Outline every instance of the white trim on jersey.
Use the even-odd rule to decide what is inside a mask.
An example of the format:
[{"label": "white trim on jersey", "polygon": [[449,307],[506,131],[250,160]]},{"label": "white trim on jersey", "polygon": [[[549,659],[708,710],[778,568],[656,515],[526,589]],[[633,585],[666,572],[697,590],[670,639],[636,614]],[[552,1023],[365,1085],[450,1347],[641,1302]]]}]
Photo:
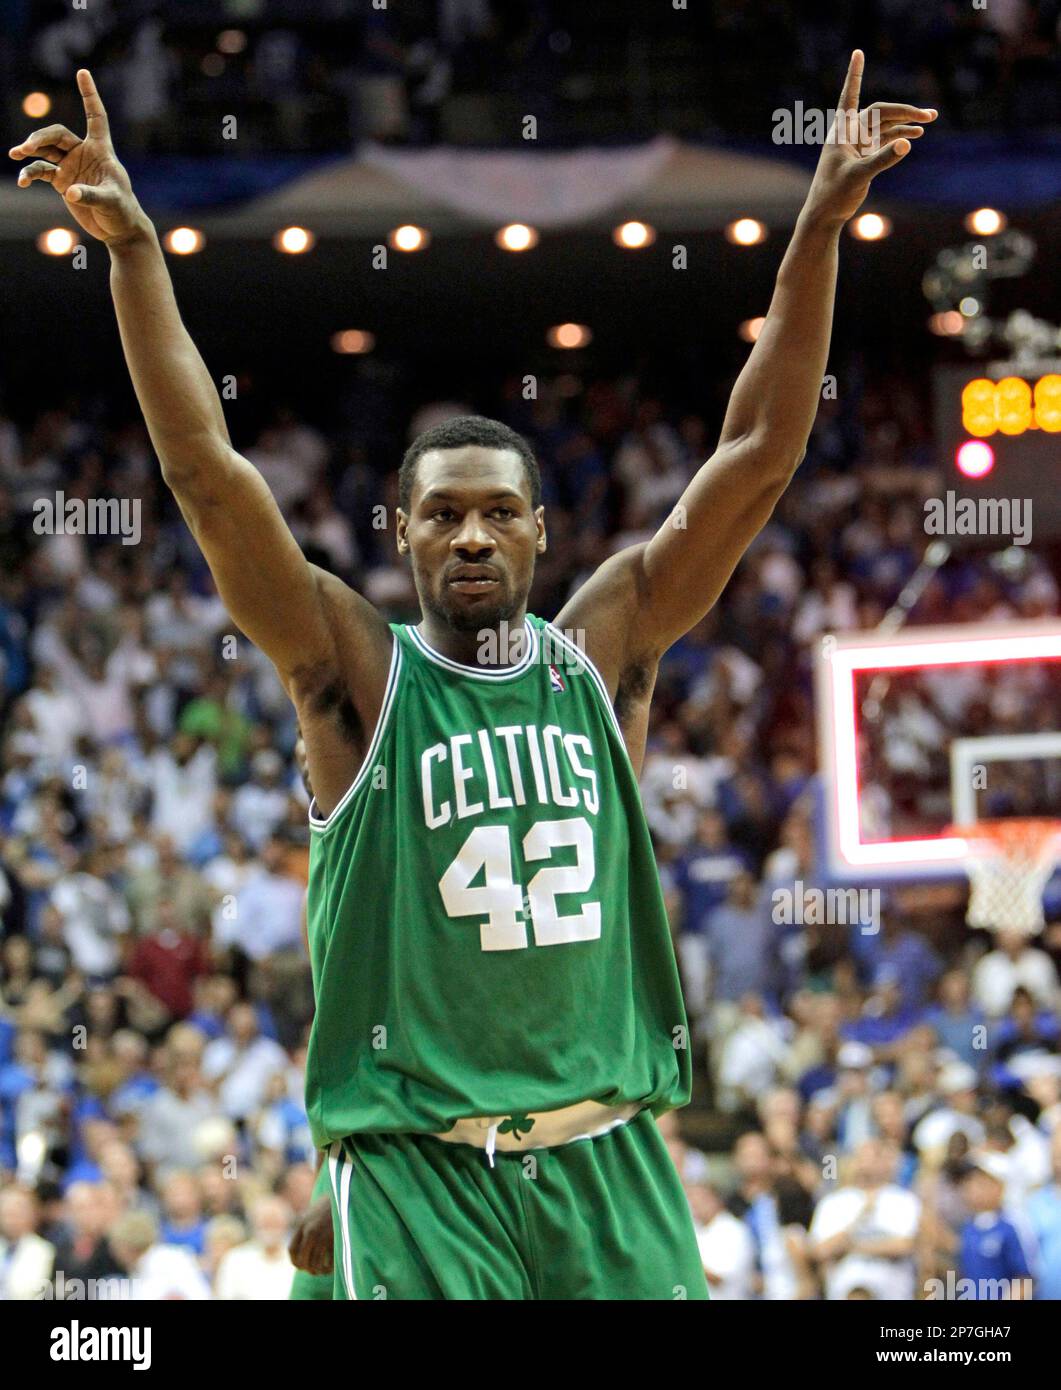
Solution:
[{"label": "white trim on jersey", "polygon": [[315,796],[311,801],[309,808],[309,824],[311,829],[320,832],[325,831],[332,825],[353,796],[368,773],[382,738],[394,704],[402,662],[401,642],[395,636],[388,680],[376,728],[362,764],[353,782],[329,815],[323,818],[314,814],[317,805]]},{"label": "white trim on jersey", "polygon": [[452,671],[471,678],[492,681],[504,681],[523,674],[537,659],[538,641],[537,632],[533,624],[525,617],[524,624],[527,650],[519,662],[510,667],[498,668],[485,668],[480,665],[471,665],[457,662],[436,651],[424,638],[414,626],[408,624],[403,627],[424,656],[435,664]]},{"label": "white trim on jersey", "polygon": [[559,629],[549,623],[544,624],[554,638],[574,659],[572,664],[576,669],[580,665],[586,668],[597,687],[616,731],[625,749],[625,741],[615,713],[613,704],[608,694],[607,687],[600,673],[588,656]]}]

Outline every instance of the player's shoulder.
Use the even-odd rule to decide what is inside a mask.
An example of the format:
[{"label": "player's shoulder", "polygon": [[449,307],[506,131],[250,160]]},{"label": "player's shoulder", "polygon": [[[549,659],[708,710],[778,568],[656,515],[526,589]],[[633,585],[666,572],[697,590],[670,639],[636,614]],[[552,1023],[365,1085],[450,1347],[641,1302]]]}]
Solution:
[{"label": "player's shoulder", "polygon": [[645,583],[644,554],[647,543],[639,543],[624,548],[606,559],[566,603],[553,624],[565,633],[575,634],[574,639],[600,672],[613,699],[622,685],[633,682],[650,691],[658,658],[654,652],[635,650],[636,616],[643,600]]}]

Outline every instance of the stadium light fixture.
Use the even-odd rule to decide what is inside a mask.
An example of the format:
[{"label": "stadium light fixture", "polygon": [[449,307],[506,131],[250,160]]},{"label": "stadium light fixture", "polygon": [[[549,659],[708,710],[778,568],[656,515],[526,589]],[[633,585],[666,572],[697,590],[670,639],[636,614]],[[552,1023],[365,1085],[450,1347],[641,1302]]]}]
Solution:
[{"label": "stadium light fixture", "polygon": [[592,340],[592,331],[588,326],[571,322],[567,322],[551,327],[547,333],[547,343],[554,348],[568,350],[581,348],[587,346]]},{"label": "stadium light fixture", "polygon": [[278,232],[273,239],[273,243],[276,249],[286,254],[296,255],[308,252],[314,246],[316,239],[313,233],[300,226],[289,226]]},{"label": "stadium light fixture", "polygon": [[202,232],[194,228],[184,226],[171,229],[164,235],[163,242],[166,250],[176,255],[188,255],[196,253],[202,249],[205,244],[205,238]]},{"label": "stadium light fixture", "polygon": [[403,224],[391,230],[388,236],[388,245],[395,250],[408,253],[416,252],[425,249],[431,239],[427,230],[414,224]]},{"label": "stadium light fixture", "polygon": [[375,336],[367,330],[347,329],[333,334],[331,340],[331,348],[337,353],[345,355],[361,355],[371,352],[375,344]]},{"label": "stadium light fixture", "polygon": [[525,224],[519,223],[512,223],[500,228],[495,237],[496,244],[502,249],[512,252],[522,252],[531,249],[536,246],[539,240],[539,235],[536,229]]},{"label": "stadium light fixture", "polygon": [[32,119],[40,119],[48,115],[51,109],[51,99],[46,93],[39,91],[34,91],[27,94],[23,100],[22,105],[23,114]]},{"label": "stadium light fixture", "polygon": [[38,250],[45,254],[57,257],[66,256],[73,252],[78,243],[75,233],[67,227],[56,227],[41,233],[38,237],[36,243]]},{"label": "stadium light fixture", "polygon": [[657,236],[654,227],[640,221],[627,221],[616,227],[613,232],[613,241],[623,249],[640,249],[651,245]]},{"label": "stadium light fixture", "polygon": [[877,213],[865,213],[856,218],[851,225],[851,234],[857,239],[865,241],[877,241],[886,238],[892,232],[892,225],[891,220]]},{"label": "stadium light fixture", "polygon": [[989,207],[982,207],[968,214],[964,220],[964,224],[967,230],[977,235],[984,236],[992,236],[1004,231],[1009,221],[1004,214],[997,210]]},{"label": "stadium light fixture", "polygon": [[726,237],[731,243],[741,246],[752,246],[762,243],[767,238],[767,226],[762,222],[753,218],[742,218],[729,223],[725,230]]}]

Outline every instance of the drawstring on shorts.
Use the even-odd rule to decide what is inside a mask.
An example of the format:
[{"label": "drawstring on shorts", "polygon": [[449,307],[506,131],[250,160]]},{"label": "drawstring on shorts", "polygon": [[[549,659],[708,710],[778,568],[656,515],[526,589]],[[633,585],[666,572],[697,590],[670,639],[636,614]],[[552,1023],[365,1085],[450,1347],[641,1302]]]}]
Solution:
[{"label": "drawstring on shorts", "polygon": [[495,1158],[496,1140],[500,1121],[491,1124],[488,1128],[486,1137],[485,1150],[489,1165],[492,1169],[495,1165]]}]

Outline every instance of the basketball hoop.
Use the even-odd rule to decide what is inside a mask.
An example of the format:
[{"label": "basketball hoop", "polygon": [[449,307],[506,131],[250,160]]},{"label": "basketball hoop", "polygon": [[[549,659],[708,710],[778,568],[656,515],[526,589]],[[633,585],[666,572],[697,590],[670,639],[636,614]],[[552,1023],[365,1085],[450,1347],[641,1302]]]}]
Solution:
[{"label": "basketball hoop", "polygon": [[970,893],[966,921],[972,927],[994,931],[1011,930],[1031,935],[1043,929],[1042,896],[1061,852],[1061,820],[1045,818],[1015,818],[999,820],[982,820],[971,825],[950,827],[947,833],[964,837],[970,852],[964,866],[970,880]]}]

